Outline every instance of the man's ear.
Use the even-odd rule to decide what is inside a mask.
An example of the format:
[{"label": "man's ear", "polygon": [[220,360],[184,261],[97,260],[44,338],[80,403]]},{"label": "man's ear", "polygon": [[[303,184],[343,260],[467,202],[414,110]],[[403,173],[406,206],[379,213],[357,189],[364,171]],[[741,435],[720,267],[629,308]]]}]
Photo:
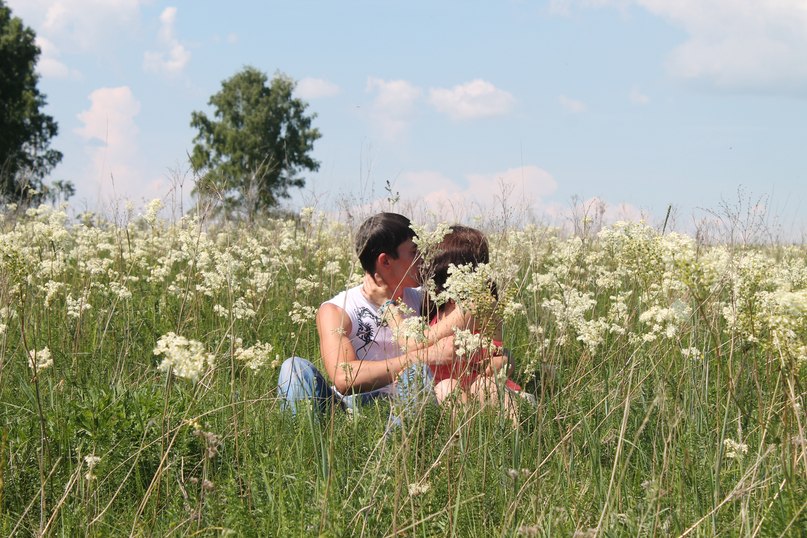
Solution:
[{"label": "man's ear", "polygon": [[385,267],[389,266],[390,262],[390,256],[386,253],[381,252],[376,261],[376,271],[378,271],[380,267]]}]

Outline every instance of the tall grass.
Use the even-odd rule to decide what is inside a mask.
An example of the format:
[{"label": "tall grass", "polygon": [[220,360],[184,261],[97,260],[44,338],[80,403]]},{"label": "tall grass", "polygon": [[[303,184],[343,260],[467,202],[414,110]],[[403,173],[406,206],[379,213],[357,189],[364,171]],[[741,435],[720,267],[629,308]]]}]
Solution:
[{"label": "tall grass", "polygon": [[[422,408],[397,431],[385,435],[389,404],[363,408],[359,414],[303,412],[292,418],[279,410],[275,385],[278,360],[294,354],[319,360],[312,309],[359,277],[348,226],[307,211],[295,219],[211,226],[190,217],[171,224],[157,218],[155,205],[142,216],[126,215],[115,224],[98,219],[69,223],[62,212],[42,207],[21,218],[3,217],[0,255],[0,534],[118,535],[227,534],[263,535],[566,536],[797,536],[807,529],[807,444],[805,440],[804,387],[807,374],[807,255],[805,247],[709,245],[637,224],[622,224],[568,237],[546,227],[492,230],[493,257],[508,317],[505,340],[518,362],[514,378],[535,395],[537,404],[520,403],[518,428],[505,413],[471,405],[452,411],[431,407]],[[157,369],[163,357],[153,355],[159,339],[170,332],[202,343],[216,361],[194,382]],[[252,369],[241,352],[259,342],[265,345]],[[37,369],[37,363],[46,347],[54,363]]]}]

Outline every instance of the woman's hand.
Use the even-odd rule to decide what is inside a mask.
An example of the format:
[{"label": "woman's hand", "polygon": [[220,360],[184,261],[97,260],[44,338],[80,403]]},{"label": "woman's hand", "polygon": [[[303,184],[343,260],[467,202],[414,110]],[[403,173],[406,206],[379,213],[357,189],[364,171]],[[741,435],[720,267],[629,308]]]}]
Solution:
[{"label": "woman's hand", "polygon": [[509,372],[510,362],[509,358],[505,355],[496,355],[488,359],[485,366],[484,375],[490,377],[497,375],[502,369]]},{"label": "woman's hand", "polygon": [[441,338],[426,349],[426,355],[425,362],[430,365],[440,365],[456,363],[463,359],[457,358],[454,341],[454,334]]}]

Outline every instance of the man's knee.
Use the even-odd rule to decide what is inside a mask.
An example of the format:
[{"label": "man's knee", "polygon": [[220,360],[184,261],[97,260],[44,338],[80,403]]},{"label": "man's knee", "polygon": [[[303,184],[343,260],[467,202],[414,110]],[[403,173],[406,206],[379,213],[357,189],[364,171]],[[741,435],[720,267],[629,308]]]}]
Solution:
[{"label": "man's knee", "polygon": [[291,357],[283,362],[280,369],[278,380],[278,389],[282,408],[287,409],[296,414],[298,403],[305,401],[311,401],[318,407],[323,407],[326,399],[332,397],[331,391],[315,366],[309,361],[300,357]]},{"label": "man's knee", "polygon": [[279,384],[284,382],[288,383],[300,381],[307,379],[311,379],[315,376],[316,368],[311,362],[300,357],[295,357],[287,358],[282,364],[279,373]]}]

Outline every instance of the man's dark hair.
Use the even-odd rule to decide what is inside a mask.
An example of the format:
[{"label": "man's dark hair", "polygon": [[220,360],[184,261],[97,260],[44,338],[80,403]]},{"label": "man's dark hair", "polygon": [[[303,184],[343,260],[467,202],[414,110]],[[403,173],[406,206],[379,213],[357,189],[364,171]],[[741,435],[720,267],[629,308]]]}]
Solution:
[{"label": "man's dark hair", "polygon": [[410,220],[405,216],[394,213],[383,212],[370,217],[361,224],[356,235],[356,251],[362,267],[366,273],[374,274],[376,261],[380,253],[385,253],[394,259],[398,259],[397,248],[404,242],[416,236],[410,225]]}]

